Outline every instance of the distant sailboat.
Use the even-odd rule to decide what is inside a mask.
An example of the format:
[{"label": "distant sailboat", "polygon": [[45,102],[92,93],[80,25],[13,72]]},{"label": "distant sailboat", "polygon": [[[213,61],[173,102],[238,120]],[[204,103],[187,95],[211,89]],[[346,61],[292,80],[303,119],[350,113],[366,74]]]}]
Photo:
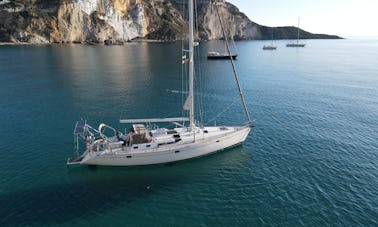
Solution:
[{"label": "distant sailboat", "polygon": [[299,21],[300,21],[298,17],[298,21],[297,34],[297,42],[295,43],[296,42],[289,43],[285,46],[287,47],[305,47],[305,44],[303,43],[299,43]]},{"label": "distant sailboat", "polygon": [[273,40],[274,35],[273,28],[272,26],[272,40],[270,45],[265,45],[263,46],[263,50],[276,50],[277,48],[274,44],[273,42],[274,38]]}]

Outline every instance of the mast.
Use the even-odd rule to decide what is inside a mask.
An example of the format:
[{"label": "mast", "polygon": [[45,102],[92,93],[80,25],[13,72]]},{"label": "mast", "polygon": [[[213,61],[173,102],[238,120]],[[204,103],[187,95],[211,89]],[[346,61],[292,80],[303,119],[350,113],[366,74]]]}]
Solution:
[{"label": "mast", "polygon": [[191,131],[193,130],[195,125],[194,118],[194,46],[193,48],[194,42],[194,37],[193,39],[194,33],[194,18],[193,0],[189,0],[189,5],[188,9],[189,13],[189,97],[190,101],[189,114],[189,119],[190,123],[189,130]]},{"label": "mast", "polygon": [[273,26],[272,29],[272,44],[271,44],[273,47]]},{"label": "mast", "polygon": [[299,27],[300,19],[298,16],[298,21],[297,34],[297,45],[299,42]]}]

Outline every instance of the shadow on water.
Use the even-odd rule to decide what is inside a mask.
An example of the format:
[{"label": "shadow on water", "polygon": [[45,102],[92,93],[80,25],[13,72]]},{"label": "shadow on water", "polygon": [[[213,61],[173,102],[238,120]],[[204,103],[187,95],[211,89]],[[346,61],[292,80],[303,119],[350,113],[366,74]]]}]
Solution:
[{"label": "shadow on water", "polygon": [[156,193],[160,193],[168,188],[175,188],[180,186],[184,182],[191,181],[191,178],[205,175],[215,169],[222,169],[234,162],[240,162],[240,159],[244,159],[246,154],[244,149],[240,146],[216,153],[215,154],[189,160],[162,165],[131,167],[80,166],[67,169],[68,179],[66,183],[62,178],[62,184],[36,188],[29,190],[16,191],[0,195],[0,204],[5,204],[0,207],[0,226],[41,225],[63,224],[74,220],[78,218],[83,219],[103,213],[104,214],[118,208],[130,206],[129,211],[132,212],[133,205],[147,203]]},{"label": "shadow on water", "polygon": [[28,190],[18,191],[1,195],[0,198],[0,204],[4,204],[0,208],[0,226],[42,225],[57,224],[65,223],[76,218],[80,218],[107,212],[115,208],[127,206],[135,202],[141,202],[165,187],[170,187],[180,181],[179,175],[167,174],[166,170],[160,171],[157,167],[149,168],[132,168],[126,169],[98,167],[82,167],[84,168],[69,169],[68,173],[73,180],[62,184]]}]

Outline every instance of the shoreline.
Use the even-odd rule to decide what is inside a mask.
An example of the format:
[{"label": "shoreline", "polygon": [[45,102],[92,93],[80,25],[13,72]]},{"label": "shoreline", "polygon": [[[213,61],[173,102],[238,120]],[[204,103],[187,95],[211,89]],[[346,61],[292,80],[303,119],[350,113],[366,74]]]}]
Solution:
[{"label": "shoreline", "polygon": [[[41,43],[21,42],[0,42],[0,46],[34,46],[53,45],[107,45],[102,42],[94,43],[96,42],[75,42],[49,43]],[[164,40],[144,39],[132,39],[134,40],[124,41],[124,43],[120,44],[114,43],[116,44],[111,44],[111,46],[113,45],[117,46],[118,45],[123,45],[126,43],[166,43],[175,42],[178,40],[172,41]]]},{"label": "shoreline", "polygon": [[[57,43],[59,42],[47,43],[40,43],[20,42],[0,42],[0,46],[38,46],[51,45],[49,46],[56,45],[92,45],[105,46],[107,45],[102,42],[65,42]],[[125,41],[122,43],[116,43],[109,45],[111,46],[124,45],[127,43],[170,43],[179,41],[181,40],[162,40],[150,39],[136,38],[136,39]],[[235,40],[235,42],[246,41],[264,41],[265,39],[258,39],[254,40]],[[303,40],[336,40],[332,38],[330,39],[300,39]],[[276,39],[276,41],[283,40],[296,40],[294,39]],[[202,40],[202,42],[217,41],[215,40]],[[337,38],[340,39],[354,39],[352,38]]]}]

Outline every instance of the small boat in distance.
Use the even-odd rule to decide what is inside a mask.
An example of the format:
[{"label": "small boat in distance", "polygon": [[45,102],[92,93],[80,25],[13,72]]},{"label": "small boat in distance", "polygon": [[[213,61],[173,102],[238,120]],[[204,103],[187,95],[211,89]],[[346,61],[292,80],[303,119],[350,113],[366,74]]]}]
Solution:
[{"label": "small boat in distance", "polygon": [[276,46],[268,45],[264,45],[263,48],[263,50],[275,50],[278,48]]},{"label": "small boat in distance", "polygon": [[273,26],[272,29],[272,40],[270,45],[265,45],[263,46],[263,50],[275,50],[278,48],[274,45],[273,40],[274,40],[273,37]]},{"label": "small boat in distance", "polygon": [[238,55],[236,54],[231,54],[231,55],[227,53],[212,52],[208,52],[207,58],[210,59],[230,59],[231,56],[232,59],[236,59]]},{"label": "small boat in distance", "polygon": [[305,47],[305,44],[301,43],[290,43],[285,46],[287,47]]},{"label": "small boat in distance", "polygon": [[296,42],[289,43],[285,46],[287,47],[305,47],[305,44],[303,43],[299,43],[299,21],[300,21],[298,17],[298,21],[297,34],[297,42],[295,43]]}]

